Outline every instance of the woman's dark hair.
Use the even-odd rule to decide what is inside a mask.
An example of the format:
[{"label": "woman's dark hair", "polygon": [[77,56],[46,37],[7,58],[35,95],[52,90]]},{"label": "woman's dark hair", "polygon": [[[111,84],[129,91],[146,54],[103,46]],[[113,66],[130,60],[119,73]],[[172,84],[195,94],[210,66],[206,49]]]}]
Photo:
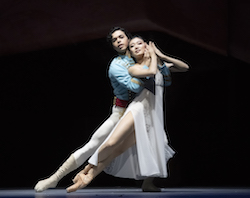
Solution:
[{"label": "woman's dark hair", "polygon": [[[135,38],[139,38],[143,40],[143,41],[147,43],[147,42],[142,36],[138,35],[133,35],[130,40],[130,41]],[[129,45],[128,48],[130,51]]]},{"label": "woman's dark hair", "polygon": [[129,39],[131,39],[132,36],[131,35],[125,28],[119,27],[113,27],[110,31],[107,36],[107,40],[112,46],[112,35],[115,31],[119,30],[123,31],[128,38]]},{"label": "woman's dark hair", "polygon": [[130,40],[134,39],[135,38],[139,38],[143,40],[145,42],[147,42],[142,36],[138,35],[133,35]]}]

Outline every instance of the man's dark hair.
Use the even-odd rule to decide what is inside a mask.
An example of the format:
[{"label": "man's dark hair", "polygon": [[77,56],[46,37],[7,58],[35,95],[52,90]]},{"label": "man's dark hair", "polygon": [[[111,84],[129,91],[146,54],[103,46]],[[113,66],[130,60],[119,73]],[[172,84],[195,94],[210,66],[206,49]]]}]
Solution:
[{"label": "man's dark hair", "polygon": [[110,31],[108,35],[107,36],[107,40],[112,46],[112,35],[115,31],[119,30],[123,31],[128,38],[129,39],[131,39],[132,36],[131,35],[125,28],[119,27],[113,27]]}]

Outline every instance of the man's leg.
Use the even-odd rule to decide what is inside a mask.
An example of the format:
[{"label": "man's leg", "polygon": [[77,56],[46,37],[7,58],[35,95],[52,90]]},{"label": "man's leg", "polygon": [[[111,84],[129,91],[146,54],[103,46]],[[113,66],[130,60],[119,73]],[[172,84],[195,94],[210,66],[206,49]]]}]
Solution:
[{"label": "man's leg", "polygon": [[76,169],[84,163],[88,157],[90,157],[94,152],[103,142],[110,133],[121,117],[125,110],[124,108],[114,106],[112,110],[112,113],[110,117],[99,127],[90,140],[86,145],[79,149],[70,156],[54,174],[47,179],[43,180],[40,181],[36,184],[35,189],[37,192],[41,192],[49,188],[55,188],[60,180],[66,175]]},{"label": "man's leg", "polygon": [[73,153],[73,155],[75,159],[78,166],[81,166],[96,150],[104,141],[108,136],[118,122],[123,113],[124,113],[125,109],[120,107],[113,107],[112,113],[110,117],[97,129],[91,138],[89,142],[84,145],[84,146]]},{"label": "man's leg", "polygon": [[49,188],[55,188],[60,180],[61,179],[70,172],[78,168],[78,167],[72,154],[60,167],[56,172],[47,179],[39,181],[36,185],[34,189],[38,192],[41,192]]}]

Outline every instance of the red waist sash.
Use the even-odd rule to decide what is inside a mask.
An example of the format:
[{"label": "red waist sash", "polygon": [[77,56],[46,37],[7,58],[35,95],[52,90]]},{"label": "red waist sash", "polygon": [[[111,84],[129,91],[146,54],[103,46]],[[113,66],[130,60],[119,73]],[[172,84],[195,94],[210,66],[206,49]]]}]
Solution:
[{"label": "red waist sash", "polygon": [[129,101],[118,99],[120,98],[114,97],[114,105],[117,106],[125,108],[128,106]]}]

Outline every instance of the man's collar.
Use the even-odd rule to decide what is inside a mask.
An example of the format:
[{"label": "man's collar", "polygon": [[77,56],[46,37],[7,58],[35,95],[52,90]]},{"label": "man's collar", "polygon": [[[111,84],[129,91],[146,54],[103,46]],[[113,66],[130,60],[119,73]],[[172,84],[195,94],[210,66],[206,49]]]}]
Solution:
[{"label": "man's collar", "polygon": [[125,54],[118,54],[119,56],[123,57],[126,56],[124,57],[128,56],[126,57],[131,58],[131,55],[129,50],[127,50]]}]

